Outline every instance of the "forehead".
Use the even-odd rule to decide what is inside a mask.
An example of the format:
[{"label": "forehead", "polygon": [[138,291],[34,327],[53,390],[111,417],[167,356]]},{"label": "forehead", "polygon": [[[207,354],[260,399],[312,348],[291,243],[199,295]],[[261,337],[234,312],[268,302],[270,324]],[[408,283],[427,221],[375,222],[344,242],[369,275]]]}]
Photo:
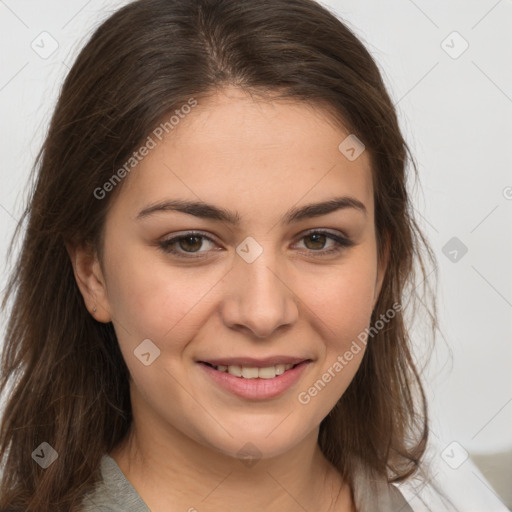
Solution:
[{"label": "forehead", "polygon": [[[296,100],[276,101],[254,98],[237,89],[229,89],[203,100],[187,113],[173,118],[172,128],[159,139],[152,134],[155,145],[131,172],[123,186],[119,200],[132,208],[144,206],[148,201],[164,200],[177,197],[218,203],[223,206],[236,204],[238,210],[256,214],[289,206],[298,203],[307,203],[337,195],[353,195],[366,205],[369,213],[373,212],[373,194],[369,154],[365,150],[356,160],[350,161],[338,147],[351,133],[335,124],[323,108]],[[171,112],[162,122],[171,119]]]}]

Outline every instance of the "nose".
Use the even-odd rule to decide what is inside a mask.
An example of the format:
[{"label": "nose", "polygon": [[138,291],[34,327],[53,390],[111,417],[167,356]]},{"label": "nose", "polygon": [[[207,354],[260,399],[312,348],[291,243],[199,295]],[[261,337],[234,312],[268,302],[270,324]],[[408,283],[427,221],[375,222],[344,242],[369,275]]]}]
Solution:
[{"label": "nose", "polygon": [[261,338],[268,338],[277,330],[292,326],[298,320],[298,298],[293,291],[293,283],[289,283],[283,267],[278,265],[270,250],[264,250],[262,254],[250,264],[237,256],[232,270],[226,278],[230,281],[227,290],[227,296],[223,302],[222,315],[224,323],[231,329],[249,331],[252,337]]}]

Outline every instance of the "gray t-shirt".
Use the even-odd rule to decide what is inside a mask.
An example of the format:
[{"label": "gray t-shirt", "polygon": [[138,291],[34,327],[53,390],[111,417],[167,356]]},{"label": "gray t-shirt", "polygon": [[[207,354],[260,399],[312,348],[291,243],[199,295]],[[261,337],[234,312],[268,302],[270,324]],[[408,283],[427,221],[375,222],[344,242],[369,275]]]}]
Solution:
[{"label": "gray t-shirt", "polygon": [[[127,479],[113,458],[106,454],[101,458],[101,472],[102,478],[95,490],[87,494],[83,502],[83,512],[151,512],[136,490]],[[370,481],[361,469],[356,468],[354,488],[354,498],[357,512],[413,512],[402,494],[395,486],[384,481]]]}]

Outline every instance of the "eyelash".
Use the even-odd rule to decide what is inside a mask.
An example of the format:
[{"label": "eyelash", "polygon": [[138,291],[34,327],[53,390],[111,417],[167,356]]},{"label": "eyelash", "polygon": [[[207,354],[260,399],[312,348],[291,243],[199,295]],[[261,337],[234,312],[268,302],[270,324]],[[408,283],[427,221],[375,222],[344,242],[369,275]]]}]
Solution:
[{"label": "eyelash", "polygon": [[[161,250],[168,254],[172,254],[178,257],[187,259],[204,258],[203,253],[191,253],[181,252],[171,247],[180,241],[192,237],[205,239],[213,243],[216,243],[211,238],[199,232],[190,232],[182,235],[165,240],[159,241],[158,245]],[[307,233],[300,238],[301,239],[317,234],[321,235],[325,235],[328,239],[332,240],[336,243],[336,247],[326,250],[317,250],[308,249],[302,252],[311,252],[320,256],[327,256],[339,253],[345,249],[354,245],[354,242],[348,238],[342,237],[329,232],[318,230],[314,230]]]}]

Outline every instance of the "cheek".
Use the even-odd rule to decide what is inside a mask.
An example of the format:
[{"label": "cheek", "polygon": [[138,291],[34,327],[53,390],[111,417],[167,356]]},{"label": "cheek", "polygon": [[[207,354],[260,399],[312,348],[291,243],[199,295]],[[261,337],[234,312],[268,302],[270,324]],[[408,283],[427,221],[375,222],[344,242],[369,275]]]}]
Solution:
[{"label": "cheek", "polygon": [[320,319],[319,327],[328,346],[332,345],[341,347],[350,339],[368,326],[371,317],[375,288],[376,276],[375,263],[369,258],[364,259],[355,257],[351,262],[337,268],[315,280],[314,293],[309,295],[308,306]]},{"label": "cheek", "polygon": [[110,262],[110,271],[107,275],[109,301],[114,324],[120,340],[132,348],[148,337],[163,350],[171,348],[168,340],[172,339],[172,348],[176,349],[186,342],[192,331],[198,327],[198,314],[203,315],[207,307],[211,291],[222,276],[222,272],[198,268],[172,267],[160,255],[150,254],[147,249],[131,250],[129,257],[120,254],[112,255]]},{"label": "cheek", "polygon": [[304,404],[318,395],[323,398],[314,402],[319,409],[320,416],[326,415],[344,393],[357,371],[362,360],[366,347],[365,332],[369,325],[371,317],[376,278],[375,263],[372,259],[360,257],[353,260],[315,281],[315,293],[311,295],[307,305],[316,321],[315,332],[323,344],[319,349],[321,354],[317,370],[305,389],[301,390],[304,394],[299,396],[299,402]]}]

